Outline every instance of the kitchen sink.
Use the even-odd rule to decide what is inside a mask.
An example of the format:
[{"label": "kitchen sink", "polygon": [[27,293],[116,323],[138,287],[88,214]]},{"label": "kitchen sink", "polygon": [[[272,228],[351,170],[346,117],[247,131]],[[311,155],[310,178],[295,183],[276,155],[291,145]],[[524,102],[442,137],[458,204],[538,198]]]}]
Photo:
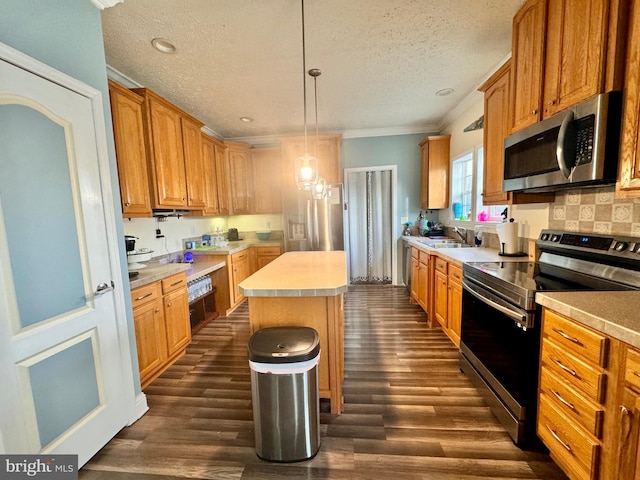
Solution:
[{"label": "kitchen sink", "polygon": [[457,242],[442,242],[440,243],[430,244],[427,246],[434,248],[464,248],[473,247],[470,245]]}]

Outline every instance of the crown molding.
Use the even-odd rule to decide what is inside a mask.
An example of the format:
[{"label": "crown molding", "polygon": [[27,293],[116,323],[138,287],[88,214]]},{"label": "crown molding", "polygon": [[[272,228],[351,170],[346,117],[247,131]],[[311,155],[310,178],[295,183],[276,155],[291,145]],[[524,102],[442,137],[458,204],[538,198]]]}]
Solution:
[{"label": "crown molding", "polygon": [[105,10],[103,9],[108,8],[112,7],[117,4],[123,2],[123,0],[91,0],[91,4],[92,3],[100,10]]},{"label": "crown molding", "polygon": [[137,82],[121,72],[107,64],[106,67],[107,73],[107,77],[112,80],[118,83],[127,88],[140,88],[144,86]]},{"label": "crown molding", "polygon": [[465,97],[438,122],[438,131],[444,131],[452,122],[458,118],[469,108],[484,97],[481,91],[479,93],[478,88],[486,82],[503,64],[511,58],[511,53],[510,53],[505,57],[486,74],[469,94]]},{"label": "crown molding", "polygon": [[221,141],[224,141],[224,137],[209,127],[205,125],[206,126],[201,127],[201,131],[207,135],[211,137],[215,138]]}]

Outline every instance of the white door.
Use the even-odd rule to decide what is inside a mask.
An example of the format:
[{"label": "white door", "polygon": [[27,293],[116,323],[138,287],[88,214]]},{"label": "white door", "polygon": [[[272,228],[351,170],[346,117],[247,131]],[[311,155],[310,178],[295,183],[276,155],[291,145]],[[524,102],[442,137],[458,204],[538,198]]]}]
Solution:
[{"label": "white door", "polygon": [[131,382],[120,353],[115,292],[111,289],[112,281],[107,224],[102,195],[93,107],[90,99],[0,59],[0,445],[0,453],[56,453],[78,454],[81,466],[127,423],[126,389]]}]

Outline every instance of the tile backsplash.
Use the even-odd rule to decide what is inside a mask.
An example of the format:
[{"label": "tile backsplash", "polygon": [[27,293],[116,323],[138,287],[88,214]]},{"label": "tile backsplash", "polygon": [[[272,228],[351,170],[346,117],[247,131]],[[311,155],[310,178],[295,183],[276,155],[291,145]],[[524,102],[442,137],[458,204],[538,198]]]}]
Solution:
[{"label": "tile backsplash", "polygon": [[549,228],[572,231],[589,232],[601,234],[613,234],[633,236],[640,236],[640,198],[632,199],[615,198],[615,186],[560,191],[556,193],[555,202],[550,205],[549,212]]}]

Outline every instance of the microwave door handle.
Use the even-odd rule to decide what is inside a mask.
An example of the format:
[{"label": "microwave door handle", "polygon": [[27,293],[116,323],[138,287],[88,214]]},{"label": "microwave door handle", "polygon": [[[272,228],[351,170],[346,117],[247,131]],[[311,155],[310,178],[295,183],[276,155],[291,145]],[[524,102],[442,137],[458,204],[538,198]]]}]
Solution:
[{"label": "microwave door handle", "polygon": [[559,130],[556,148],[556,157],[559,168],[563,176],[568,179],[571,173],[571,168],[574,167],[567,164],[567,157],[571,155],[570,149],[568,141],[572,141],[575,142],[575,136],[570,128],[574,119],[574,113],[570,109],[563,120]]}]

